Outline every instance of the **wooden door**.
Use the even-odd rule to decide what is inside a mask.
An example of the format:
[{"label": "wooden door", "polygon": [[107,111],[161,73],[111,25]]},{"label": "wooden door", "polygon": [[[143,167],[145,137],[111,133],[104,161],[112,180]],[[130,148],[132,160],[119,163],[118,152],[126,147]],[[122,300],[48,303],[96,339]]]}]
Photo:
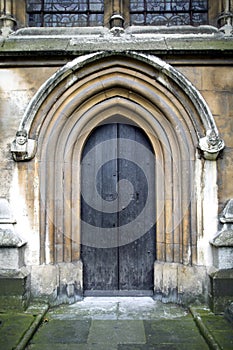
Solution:
[{"label": "wooden door", "polygon": [[81,203],[82,235],[81,255],[83,263],[84,276],[84,290],[86,295],[133,295],[150,294],[153,289],[153,267],[155,259],[155,223],[154,190],[154,157],[149,140],[141,129],[133,125],[112,123],[100,126],[93,131],[85,146],[82,157],[81,185],[82,189]]}]

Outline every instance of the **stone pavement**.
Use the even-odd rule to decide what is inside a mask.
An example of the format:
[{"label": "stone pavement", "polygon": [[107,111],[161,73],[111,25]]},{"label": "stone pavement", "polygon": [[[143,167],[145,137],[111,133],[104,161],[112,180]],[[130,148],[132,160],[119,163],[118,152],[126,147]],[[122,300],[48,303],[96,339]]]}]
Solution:
[{"label": "stone pavement", "polygon": [[24,314],[0,314],[0,350],[24,350],[58,350],[62,349],[93,350],[176,350],[191,349],[195,350],[216,349],[233,349],[233,326],[221,316],[214,315],[205,307],[191,308],[191,312],[186,309],[174,304],[165,304],[148,297],[138,298],[134,297],[95,298],[89,297],[72,305],[63,305],[48,310],[42,306],[36,308],[32,305]]}]

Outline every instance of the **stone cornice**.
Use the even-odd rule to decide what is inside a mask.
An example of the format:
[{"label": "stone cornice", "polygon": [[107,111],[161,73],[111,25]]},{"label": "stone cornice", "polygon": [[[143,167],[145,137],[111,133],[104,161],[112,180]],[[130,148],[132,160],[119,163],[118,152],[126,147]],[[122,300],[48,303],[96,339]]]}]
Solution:
[{"label": "stone cornice", "polygon": [[176,55],[202,55],[204,54],[210,57],[215,56],[227,57],[232,56],[233,50],[233,36],[224,36],[224,34],[214,27],[206,26],[196,28],[191,26],[179,27],[152,27],[142,28],[136,27],[129,27],[122,33],[111,31],[104,27],[86,28],[22,28],[6,37],[0,36],[0,57],[8,57],[17,55],[30,57],[37,56],[50,56],[54,55],[65,56],[76,56],[84,53],[100,51],[136,51],[152,53],[158,55],[165,55],[169,54]]}]

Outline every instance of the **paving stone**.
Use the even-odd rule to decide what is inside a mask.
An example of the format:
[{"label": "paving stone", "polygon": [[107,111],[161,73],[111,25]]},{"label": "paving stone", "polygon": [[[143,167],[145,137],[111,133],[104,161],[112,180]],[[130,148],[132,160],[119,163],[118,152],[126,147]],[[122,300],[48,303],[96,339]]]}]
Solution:
[{"label": "paving stone", "polygon": [[[166,343],[168,344],[163,344],[147,345],[149,344],[143,345],[118,345],[118,350],[188,350],[201,350],[200,345],[196,345],[191,343],[187,343],[179,344],[181,343],[176,344]],[[208,347],[206,348],[202,348],[205,349],[209,349]]]},{"label": "paving stone", "polygon": [[31,341],[32,344],[59,344],[82,343],[86,343],[90,326],[90,320],[51,320],[48,322],[43,324],[43,325],[38,331]]},{"label": "paving stone", "polygon": [[190,318],[187,317],[179,320],[171,320],[149,321],[144,321],[145,330],[148,344],[167,344],[168,342],[171,344],[190,344],[197,345],[203,349],[209,349],[199,332],[195,325],[194,321]]},{"label": "paving stone", "polygon": [[214,334],[214,337],[216,341],[220,344],[224,350],[232,350],[233,348],[233,327],[231,323],[230,323],[220,315],[216,315],[210,314],[211,315],[202,316],[202,319],[205,325],[210,332],[210,333]]},{"label": "paving stone", "polygon": [[231,324],[221,316],[217,315],[211,315],[207,316],[202,316],[202,318],[205,324],[209,330],[216,330],[229,329],[233,330],[233,328]]},{"label": "paving stone", "polygon": [[171,344],[155,345],[157,346],[151,345],[145,344],[147,345],[118,345],[118,350],[177,350],[176,346],[175,346]]},{"label": "paving stone", "polygon": [[77,350],[82,349],[87,350],[84,348],[78,346],[80,345],[74,344],[70,344],[72,343],[66,344],[59,344],[55,343],[43,344],[39,343],[37,344],[32,344],[27,347],[27,350]]},{"label": "paving stone", "polygon": [[[27,347],[27,350],[110,350],[109,345],[109,344],[83,344],[70,344],[72,343],[66,344],[60,344],[54,343],[56,344],[33,344]],[[117,345],[112,344],[111,346],[111,350],[118,350]]]},{"label": "paving stone", "polygon": [[88,343],[105,344],[124,344],[131,343],[131,344],[135,343],[137,344],[146,343],[146,340],[144,328],[143,321],[129,320],[125,321],[125,320],[120,321],[118,320],[114,321],[110,320],[110,321],[93,320],[91,325],[88,339]]},{"label": "paving stone", "polygon": [[16,347],[19,341],[22,336],[30,326],[34,320],[33,316],[29,314],[21,314],[11,313],[9,314],[0,314],[0,349],[5,350],[11,350]]},{"label": "paving stone", "polygon": [[[71,305],[62,305],[56,308],[52,308],[46,315],[43,322],[25,350],[153,350],[208,350],[209,348],[190,313],[185,309],[177,305],[169,304],[164,305],[151,299],[121,298],[93,298]],[[5,315],[7,323],[3,323],[4,317],[0,312],[0,350],[11,350],[15,347],[34,319],[40,310],[29,308],[28,313]],[[233,350],[233,333],[232,324],[225,320],[222,315],[214,315],[208,308],[196,309],[206,327],[223,350]]]}]

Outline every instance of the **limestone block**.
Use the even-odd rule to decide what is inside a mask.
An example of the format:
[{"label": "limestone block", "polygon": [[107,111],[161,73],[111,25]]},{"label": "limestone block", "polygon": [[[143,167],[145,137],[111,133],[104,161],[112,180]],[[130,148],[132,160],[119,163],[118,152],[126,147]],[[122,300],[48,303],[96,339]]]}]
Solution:
[{"label": "limestone block", "polygon": [[19,248],[27,243],[26,242],[26,241],[21,238],[15,231],[13,225],[9,224],[4,224],[3,226],[0,222],[0,248],[4,247],[13,248]]},{"label": "limestone block", "polygon": [[178,69],[186,78],[190,80],[195,87],[200,90],[202,86],[201,85],[202,81],[202,77],[201,75],[202,71],[201,71],[200,67],[191,67],[181,66],[183,67],[178,67]]},{"label": "limestone block", "polygon": [[220,270],[210,274],[211,289],[210,290],[210,306],[213,312],[216,313],[223,313],[226,308],[226,307],[230,305],[233,299],[232,290],[233,292],[233,269],[226,269],[224,270]]},{"label": "limestone block", "polygon": [[15,230],[14,226],[15,220],[12,214],[10,206],[7,200],[3,198],[0,198],[0,269],[8,269],[17,270],[24,266],[24,256],[26,241],[21,238]]},{"label": "limestone block", "polygon": [[60,263],[59,266],[59,294],[58,296],[59,302],[66,302],[71,303],[76,301],[80,299],[83,293],[82,277],[83,275],[83,266],[81,260],[78,260],[80,261],[69,263]]},{"label": "limestone block", "polygon": [[204,302],[207,300],[208,287],[207,278],[206,268],[202,266],[190,266],[178,265],[178,289],[179,299],[185,303],[194,302],[197,300]]},{"label": "limestone block", "polygon": [[14,225],[4,225],[5,228],[3,229],[0,223],[0,269],[10,269],[17,270],[24,266],[24,260],[25,248],[26,242],[17,235],[12,227],[10,227]]},{"label": "limestone block", "polygon": [[227,320],[233,324],[233,301],[227,308],[225,311],[225,315],[224,315]]},{"label": "limestone block", "polygon": [[19,270],[5,269],[0,269],[0,307],[1,311],[10,310],[15,310],[21,311],[25,310],[28,306],[30,299],[30,274],[27,268],[24,267]]},{"label": "limestone block", "polygon": [[178,265],[174,263],[168,263],[164,265],[163,272],[163,295],[174,295],[174,297],[177,297],[177,276],[178,278],[177,271],[177,267]]},{"label": "limestone block", "polygon": [[1,248],[0,246],[0,269],[10,269],[17,270],[24,266],[24,260],[25,246],[18,248]]},{"label": "limestone block", "polygon": [[155,262],[154,267],[154,279],[155,283],[154,288],[155,298],[161,299],[165,302],[177,302],[185,304],[190,304],[188,303],[197,301],[203,302],[207,302],[208,294],[208,283],[206,283],[207,277],[206,267],[202,266],[186,266],[181,264],[175,263],[162,263]]},{"label": "limestone block", "polygon": [[160,294],[162,292],[163,284],[163,263],[155,262],[154,267],[154,290],[155,294]]},{"label": "limestone block", "polygon": [[227,67],[218,67],[218,70],[214,67],[208,67],[202,68],[203,72],[203,76],[202,81],[203,87],[202,85],[203,90],[208,90],[212,91],[214,86],[215,91],[232,91],[233,85],[233,71],[231,70],[226,66]]},{"label": "limestone block", "polygon": [[[232,148],[233,146],[233,142],[232,135],[231,131],[233,130],[233,116],[229,116],[227,119],[225,115],[221,115],[217,120],[218,120],[218,125],[221,131],[221,136],[224,140],[227,146],[227,147]],[[231,194],[232,196],[232,193]]]},{"label": "limestone block", "polygon": [[214,266],[220,270],[225,269],[233,269],[233,199],[230,199],[226,205],[220,218],[220,222],[224,224],[222,229],[211,242],[213,249],[213,254]]},{"label": "limestone block", "polygon": [[[230,146],[231,148],[231,142],[229,148],[225,149],[224,151],[224,155],[223,159],[219,158],[218,163],[219,161],[219,190],[220,202],[224,203],[226,198],[230,198],[232,195],[232,184],[233,164],[233,145],[231,149]],[[231,132],[229,128],[229,135],[231,135]]]},{"label": "limestone block", "polygon": [[233,246],[232,248],[224,247],[217,247],[219,248],[214,247],[213,250],[213,257],[214,265],[216,268],[223,269],[232,269],[233,267]]},{"label": "limestone block", "polygon": [[71,290],[71,285],[74,285],[75,289],[80,290],[83,288],[82,283],[83,268],[81,260],[79,260],[79,261],[71,263],[63,263],[59,264],[59,265],[60,285],[67,286],[68,286],[69,293]]},{"label": "limestone block", "polygon": [[[209,90],[205,90],[201,92],[203,96],[206,100],[211,110],[215,115],[219,116],[223,115],[225,120],[227,115],[229,114],[229,109],[228,96],[225,92],[217,91],[219,92]],[[222,133],[222,129],[221,132],[221,136],[223,136]],[[225,139],[224,137],[224,141],[226,141]]]},{"label": "limestone block", "polygon": [[59,269],[57,265],[41,265],[39,266],[32,266],[31,273],[31,288],[32,296],[35,297],[41,297],[45,296],[49,299],[55,299],[57,296],[57,291],[59,284]]},{"label": "limestone block", "polygon": [[16,223],[15,219],[14,219],[10,205],[8,201],[4,198],[0,198],[0,224],[12,224]]}]

